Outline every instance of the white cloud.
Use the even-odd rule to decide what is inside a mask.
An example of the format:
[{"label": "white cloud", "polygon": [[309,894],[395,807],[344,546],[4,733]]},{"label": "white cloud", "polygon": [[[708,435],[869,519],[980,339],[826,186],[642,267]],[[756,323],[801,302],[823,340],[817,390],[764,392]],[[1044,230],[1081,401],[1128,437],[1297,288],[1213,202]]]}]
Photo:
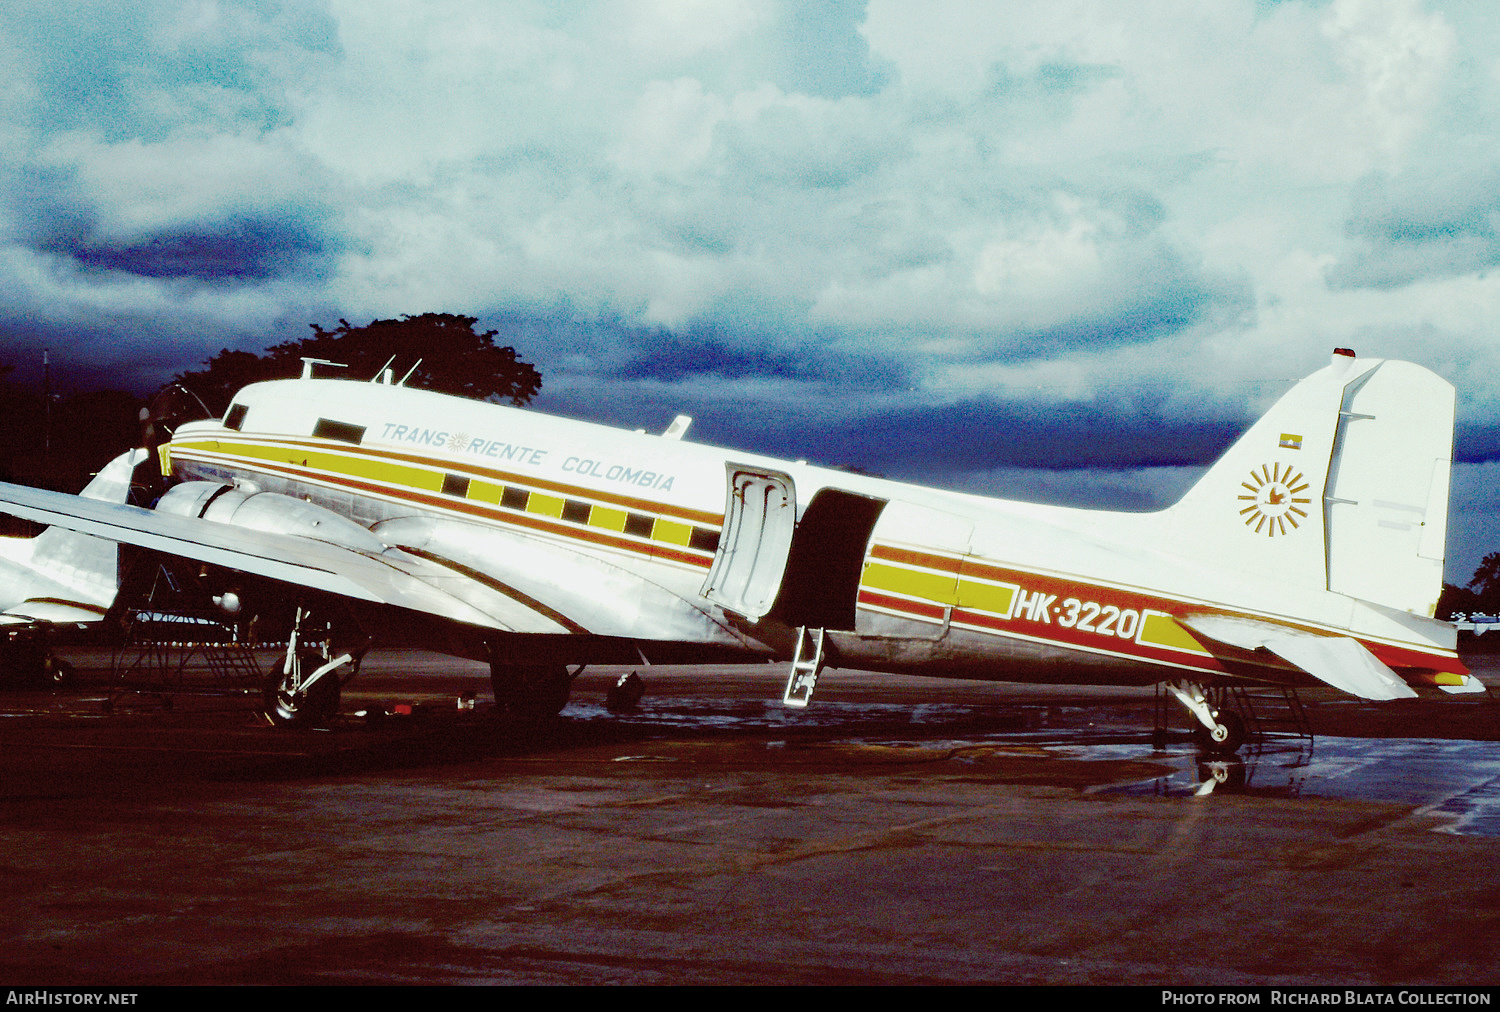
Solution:
[{"label": "white cloud", "polygon": [[762,0],[640,0],[607,5],[603,14],[604,23],[617,25],[620,39],[638,61],[655,65],[669,65],[691,58],[720,55],[745,43],[754,44],[754,35],[775,16],[775,6]]},{"label": "white cloud", "polygon": [[[1486,333],[1500,300],[1483,258],[1461,244],[1414,249],[1359,232],[1371,179],[1388,181],[1396,218],[1455,216],[1477,173],[1433,176],[1437,166],[1493,163],[1500,31],[1484,4],[1229,2],[1183,12],[1180,3],[873,3],[861,8],[753,2],[435,3],[222,3],[35,6],[0,18],[15,57],[0,69],[0,171],[15,182],[0,210],[19,259],[66,256],[63,225],[86,230],[90,243],[131,244],[245,215],[316,231],[329,245],[315,276],[244,284],[291,314],[320,303],[352,318],[428,310],[550,312],[712,334],[732,353],[766,347],[909,365],[907,400],[995,391],[1088,401],[1152,383],[1248,404],[1262,387],[1319,366],[1335,343],[1434,362],[1471,391],[1465,411],[1485,411],[1499,353]],[[177,320],[185,285],[67,270],[64,301],[114,321],[121,290]],[[239,307],[222,291],[208,315],[236,336],[278,318],[272,309]],[[1362,265],[1390,283],[1329,285]],[[755,390],[748,376],[712,388]]]},{"label": "white cloud", "polygon": [[723,100],[704,92],[701,82],[687,77],[670,81],[652,81],[644,88],[623,123],[620,142],[613,151],[613,161],[623,170],[644,176],[661,175],[680,177],[701,169],[708,160],[714,146],[714,132],[726,115],[727,105]]},{"label": "white cloud", "polygon": [[111,143],[94,135],[70,134],[58,137],[39,153],[35,164],[68,173],[76,182],[78,196],[90,203],[96,214],[103,237],[131,243],[159,231],[250,214],[276,214],[314,206],[326,195],[325,182],[317,166],[278,137],[227,135],[173,139],[151,144],[134,139]]},{"label": "white cloud", "polygon": [[1356,93],[1357,124],[1365,131],[1375,152],[1387,159],[1400,157],[1425,126],[1433,106],[1440,97],[1456,42],[1454,30],[1440,13],[1427,13],[1416,0],[1337,0],[1324,27],[1337,49],[1337,58],[1352,76],[1348,86]]}]

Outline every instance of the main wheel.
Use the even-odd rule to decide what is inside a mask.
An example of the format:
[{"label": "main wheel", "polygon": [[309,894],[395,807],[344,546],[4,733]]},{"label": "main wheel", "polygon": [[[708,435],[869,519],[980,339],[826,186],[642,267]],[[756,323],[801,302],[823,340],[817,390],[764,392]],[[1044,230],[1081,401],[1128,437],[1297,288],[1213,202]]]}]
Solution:
[{"label": "main wheel", "polygon": [[1195,737],[1201,751],[1207,754],[1225,755],[1235,753],[1248,741],[1248,734],[1242,718],[1234,711],[1220,710],[1215,713],[1216,725],[1210,730],[1200,724],[1194,728]]},{"label": "main wheel", "polygon": [[[305,689],[293,689],[294,675],[282,672],[283,665],[278,661],[269,675],[264,696],[266,713],[274,724],[287,727],[311,727],[326,726],[338,713],[341,701],[341,685],[336,672],[329,672]],[[310,673],[323,663],[321,655],[314,651],[305,651],[299,657],[298,666],[302,672]]]},{"label": "main wheel", "polygon": [[557,715],[567,705],[571,688],[571,678],[565,665],[519,665],[507,664],[491,661],[491,682],[497,707],[504,712],[528,718],[543,718]]}]

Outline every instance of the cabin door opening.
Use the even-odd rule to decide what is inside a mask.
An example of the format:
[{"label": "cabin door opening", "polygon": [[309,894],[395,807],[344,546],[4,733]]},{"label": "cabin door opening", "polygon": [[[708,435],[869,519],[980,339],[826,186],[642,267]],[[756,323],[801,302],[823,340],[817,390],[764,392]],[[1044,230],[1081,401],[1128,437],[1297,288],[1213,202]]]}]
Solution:
[{"label": "cabin door opening", "polygon": [[727,468],[726,517],[715,558],[702,591],[704,597],[754,622],[770,616],[792,626],[844,630],[853,630],[861,575],[872,533],[887,501],[834,488],[824,488],[815,493],[799,519],[794,481],[788,474],[731,464]]},{"label": "cabin door opening", "polygon": [[727,495],[725,521],[715,557],[701,594],[726,609],[756,622],[767,615],[776,601],[785,572],[796,526],[796,499],[793,479],[785,473],[750,468],[728,463],[727,468]]},{"label": "cabin door opening", "polygon": [[835,488],[823,488],[814,494],[795,530],[782,585],[771,614],[789,625],[816,629],[854,630],[861,578],[873,530],[888,501]]}]

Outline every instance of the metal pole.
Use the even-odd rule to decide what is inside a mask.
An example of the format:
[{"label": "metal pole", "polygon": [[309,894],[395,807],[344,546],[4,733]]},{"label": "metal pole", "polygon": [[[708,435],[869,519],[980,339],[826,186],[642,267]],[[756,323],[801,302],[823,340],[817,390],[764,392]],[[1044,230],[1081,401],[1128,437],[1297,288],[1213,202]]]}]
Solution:
[{"label": "metal pole", "polygon": [[44,374],[43,379],[44,415],[44,465],[50,465],[50,442],[52,397],[50,383],[50,349],[44,349],[43,355]]}]

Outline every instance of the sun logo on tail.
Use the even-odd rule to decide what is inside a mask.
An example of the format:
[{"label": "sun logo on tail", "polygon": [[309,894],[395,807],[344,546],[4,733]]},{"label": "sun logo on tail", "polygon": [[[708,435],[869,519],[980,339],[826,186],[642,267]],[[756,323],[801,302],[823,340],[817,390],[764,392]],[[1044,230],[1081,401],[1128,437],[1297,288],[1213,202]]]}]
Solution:
[{"label": "sun logo on tail", "polygon": [[1257,534],[1264,532],[1269,537],[1287,534],[1297,529],[1308,514],[1304,508],[1311,500],[1303,495],[1309,487],[1302,474],[1289,465],[1271,464],[1250,471],[1250,480],[1240,483],[1245,491],[1237,498],[1246,505],[1239,511],[1246,525]]}]

